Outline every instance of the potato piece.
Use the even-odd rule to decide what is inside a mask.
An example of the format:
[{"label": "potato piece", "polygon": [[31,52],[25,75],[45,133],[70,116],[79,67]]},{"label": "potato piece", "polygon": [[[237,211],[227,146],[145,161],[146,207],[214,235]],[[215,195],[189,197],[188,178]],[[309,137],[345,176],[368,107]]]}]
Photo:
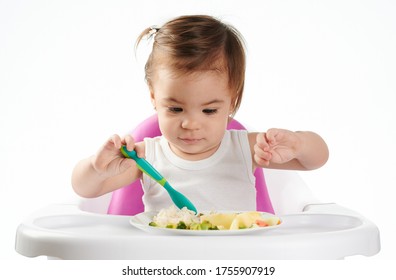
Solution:
[{"label": "potato piece", "polygon": [[275,216],[268,216],[270,217],[265,217],[265,218],[261,220],[265,221],[268,225],[268,226],[272,226],[280,224],[280,218]]},{"label": "potato piece", "polygon": [[231,224],[237,215],[236,213],[216,213],[214,214],[205,214],[201,216],[200,217],[201,222],[206,221],[210,223],[214,226],[216,226],[221,229],[229,229],[231,225]]},{"label": "potato piece", "polygon": [[238,214],[232,222],[230,228],[230,230],[241,229],[246,228],[250,228],[257,220],[261,220],[261,215],[260,213],[255,211],[250,211],[252,212],[246,212]]}]

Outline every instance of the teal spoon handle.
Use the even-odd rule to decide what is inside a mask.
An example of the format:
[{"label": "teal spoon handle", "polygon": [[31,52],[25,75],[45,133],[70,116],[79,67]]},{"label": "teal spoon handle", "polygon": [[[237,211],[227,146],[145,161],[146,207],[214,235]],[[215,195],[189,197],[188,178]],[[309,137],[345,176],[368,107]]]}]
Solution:
[{"label": "teal spoon handle", "polygon": [[139,169],[143,172],[149,176],[161,185],[164,186],[167,181],[166,180],[151,164],[144,159],[138,157],[136,151],[132,150],[133,151],[128,151],[125,146],[122,146],[121,151],[121,152],[124,156],[128,158],[132,158],[136,163]]},{"label": "teal spoon handle", "polygon": [[152,165],[143,158],[138,157],[136,151],[128,151],[125,146],[122,146],[120,150],[123,155],[128,158],[132,158],[136,163],[138,168],[165,188],[172,200],[175,204],[180,209],[184,207],[197,213],[197,211],[195,207],[184,195],[177,191],[173,188],[171,186],[167,181]]}]

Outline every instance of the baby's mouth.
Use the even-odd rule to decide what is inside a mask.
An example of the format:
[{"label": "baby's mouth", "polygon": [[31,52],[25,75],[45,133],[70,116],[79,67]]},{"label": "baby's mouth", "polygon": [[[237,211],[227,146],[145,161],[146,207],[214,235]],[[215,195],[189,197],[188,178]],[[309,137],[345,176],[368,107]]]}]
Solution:
[{"label": "baby's mouth", "polygon": [[203,139],[201,138],[179,138],[181,141],[187,144],[194,144],[198,143]]}]

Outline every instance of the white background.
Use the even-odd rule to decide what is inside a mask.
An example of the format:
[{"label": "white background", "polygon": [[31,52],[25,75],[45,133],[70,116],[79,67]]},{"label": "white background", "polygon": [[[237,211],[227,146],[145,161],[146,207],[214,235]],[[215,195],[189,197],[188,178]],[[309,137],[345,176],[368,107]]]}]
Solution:
[{"label": "white background", "polygon": [[336,1],[175,1],[22,1],[0,1],[0,212],[1,218],[0,259],[26,260],[14,251],[15,229],[30,213],[48,204],[62,202],[76,197],[70,185],[71,170],[78,160],[91,154],[113,133],[125,134],[143,119],[153,113],[143,75],[143,68],[149,46],[143,42],[135,58],[134,44],[137,37],[144,28],[156,24],[160,25],[173,17],[184,14],[209,14],[220,18],[238,28],[246,39],[248,50],[248,65],[245,96],[236,119],[256,129],[264,131],[271,127],[316,131],[324,137],[330,148],[330,159],[322,169],[300,173],[317,196],[325,202],[335,202],[359,212],[377,224],[380,230],[382,247],[381,253],[369,259],[396,259],[395,195],[396,115],[396,3],[390,0],[354,1],[350,0]]}]

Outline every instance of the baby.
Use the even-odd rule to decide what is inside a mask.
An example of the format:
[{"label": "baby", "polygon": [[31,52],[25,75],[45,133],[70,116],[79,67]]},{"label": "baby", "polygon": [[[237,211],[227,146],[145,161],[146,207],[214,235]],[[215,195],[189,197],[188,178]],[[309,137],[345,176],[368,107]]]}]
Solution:
[{"label": "baby", "polygon": [[242,37],[236,29],[212,17],[211,16],[181,16],[166,23],[160,28],[147,28],[138,38],[137,44],[146,36],[154,40],[152,50],[145,67],[146,79],[150,93],[151,102],[157,113],[162,137],[147,138],[143,141],[136,143],[130,134],[124,137],[114,135],[108,139],[96,154],[80,161],[76,166],[72,175],[72,184],[75,192],[84,197],[96,197],[125,186],[136,180],[141,178],[144,191],[143,201],[146,210],[158,210],[168,207],[172,202],[165,190],[139,170],[132,159],[124,158],[119,149],[125,144],[128,150],[135,150],[139,157],[144,157],[177,189],[188,197],[200,211],[214,209],[247,211],[256,209],[254,170],[261,167],[282,169],[309,170],[321,167],[328,160],[328,148],[323,139],[314,132],[304,131],[295,132],[284,129],[270,129],[265,132],[227,131],[227,125],[239,108],[243,94],[245,75],[245,52]]}]

